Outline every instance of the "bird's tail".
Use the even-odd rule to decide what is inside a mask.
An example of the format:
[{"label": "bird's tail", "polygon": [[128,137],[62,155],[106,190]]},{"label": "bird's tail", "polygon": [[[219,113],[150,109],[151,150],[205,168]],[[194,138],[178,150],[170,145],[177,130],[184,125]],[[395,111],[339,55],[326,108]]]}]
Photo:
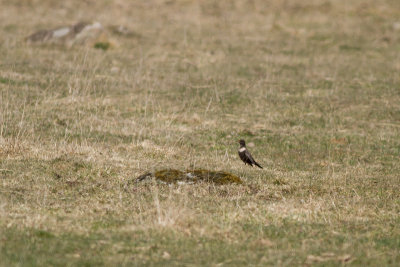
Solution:
[{"label": "bird's tail", "polygon": [[256,162],[254,162],[255,165],[260,168],[263,169],[263,167],[259,164]]}]

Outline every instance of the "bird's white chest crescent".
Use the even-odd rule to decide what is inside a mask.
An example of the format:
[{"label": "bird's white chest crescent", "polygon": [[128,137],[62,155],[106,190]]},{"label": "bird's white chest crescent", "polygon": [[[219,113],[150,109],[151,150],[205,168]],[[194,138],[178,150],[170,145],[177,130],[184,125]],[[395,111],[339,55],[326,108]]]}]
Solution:
[{"label": "bird's white chest crescent", "polygon": [[244,147],[243,147],[239,149],[239,152],[243,152],[247,149]]}]

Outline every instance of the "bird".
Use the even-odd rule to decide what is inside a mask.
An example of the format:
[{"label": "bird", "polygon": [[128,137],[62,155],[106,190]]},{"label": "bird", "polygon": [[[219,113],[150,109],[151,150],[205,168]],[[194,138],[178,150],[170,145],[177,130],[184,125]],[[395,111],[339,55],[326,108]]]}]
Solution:
[{"label": "bird", "polygon": [[239,156],[242,161],[246,164],[248,164],[253,167],[253,165],[255,165],[260,168],[263,169],[263,168],[260,164],[255,161],[250,153],[246,147],[245,141],[242,139],[239,140],[240,147],[238,151]]}]

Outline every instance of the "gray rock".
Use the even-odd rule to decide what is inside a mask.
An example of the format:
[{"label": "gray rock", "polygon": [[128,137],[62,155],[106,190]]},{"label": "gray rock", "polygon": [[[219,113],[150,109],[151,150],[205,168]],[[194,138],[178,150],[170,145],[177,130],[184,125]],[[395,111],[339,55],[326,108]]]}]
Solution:
[{"label": "gray rock", "polygon": [[98,22],[86,23],[88,22],[80,22],[70,26],[65,26],[53,29],[47,30],[41,30],[32,34],[26,38],[26,41],[31,44],[36,43],[61,44],[69,46],[78,45],[86,45],[93,46],[97,43],[111,43],[105,31],[103,26]]}]

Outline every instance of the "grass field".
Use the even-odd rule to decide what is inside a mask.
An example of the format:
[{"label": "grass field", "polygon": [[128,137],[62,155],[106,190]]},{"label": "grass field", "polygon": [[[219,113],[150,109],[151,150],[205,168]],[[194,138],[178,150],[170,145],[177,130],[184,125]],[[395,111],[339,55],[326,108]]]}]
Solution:
[{"label": "grass field", "polygon": [[[0,0],[0,266],[121,266],[138,265],[159,266],[172,265],[199,266],[309,266],[398,266],[400,257],[400,0],[297,0],[279,1],[245,0],[227,1],[153,0],[149,1],[107,0],[96,1]],[[83,20],[98,21],[105,25],[124,25],[136,33],[129,36],[114,37],[117,45],[105,51],[92,48],[24,44],[24,38],[39,29],[72,24]],[[241,177],[246,184],[219,186],[204,184],[171,186],[153,183],[133,184],[134,178],[148,171],[169,168],[184,170],[192,167],[228,171]],[[245,166],[236,154],[240,137],[254,144],[250,149],[263,170]]]}]

